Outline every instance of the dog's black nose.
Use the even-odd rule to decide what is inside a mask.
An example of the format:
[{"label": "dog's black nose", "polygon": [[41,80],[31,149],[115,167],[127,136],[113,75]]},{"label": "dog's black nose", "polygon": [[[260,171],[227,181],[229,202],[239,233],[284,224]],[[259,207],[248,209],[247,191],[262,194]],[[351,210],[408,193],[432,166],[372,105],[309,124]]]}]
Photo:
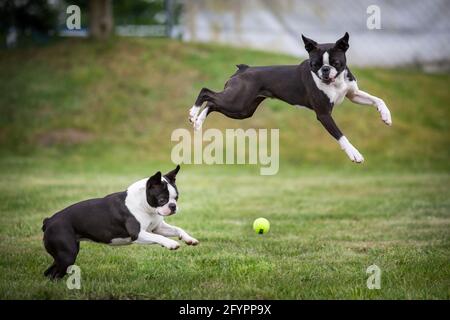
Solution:
[{"label": "dog's black nose", "polygon": [[171,202],[168,206],[171,211],[171,212],[175,212],[177,207],[176,204],[172,203]]},{"label": "dog's black nose", "polygon": [[330,71],[330,67],[328,66],[323,66],[322,69],[322,73],[325,74],[329,73]]}]

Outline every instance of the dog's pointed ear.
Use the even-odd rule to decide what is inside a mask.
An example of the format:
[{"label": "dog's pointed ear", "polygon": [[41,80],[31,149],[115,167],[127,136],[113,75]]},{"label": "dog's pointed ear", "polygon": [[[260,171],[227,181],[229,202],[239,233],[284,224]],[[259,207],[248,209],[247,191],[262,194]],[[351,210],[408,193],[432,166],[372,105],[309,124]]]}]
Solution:
[{"label": "dog's pointed ear", "polygon": [[337,48],[343,50],[345,52],[349,47],[348,40],[349,42],[349,35],[347,31],[344,36],[338,40],[337,40],[335,44],[335,48]]},{"label": "dog's pointed ear", "polygon": [[313,40],[306,37],[302,34],[302,39],[304,43],[305,47],[305,48],[308,53],[315,49],[317,46],[317,42],[316,42]]},{"label": "dog's pointed ear", "polygon": [[173,170],[164,175],[164,176],[169,182],[174,183],[175,183],[176,180],[176,176],[180,169],[180,165],[176,165],[178,166]]},{"label": "dog's pointed ear", "polygon": [[160,185],[162,183],[161,178],[162,175],[160,171],[159,171],[156,173],[148,179],[147,184],[146,184],[148,189],[149,188],[152,186],[156,185]]}]

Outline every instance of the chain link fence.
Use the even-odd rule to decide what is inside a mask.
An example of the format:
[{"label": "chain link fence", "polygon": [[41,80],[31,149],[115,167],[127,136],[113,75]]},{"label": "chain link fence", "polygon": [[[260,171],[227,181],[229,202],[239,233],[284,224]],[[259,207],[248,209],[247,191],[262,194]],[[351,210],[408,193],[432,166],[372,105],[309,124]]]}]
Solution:
[{"label": "chain link fence", "polygon": [[248,0],[244,1],[234,0],[178,0],[183,6],[181,23],[182,27],[182,38],[186,41],[217,42],[240,46],[283,52],[299,56],[306,56],[300,36],[301,33],[319,42],[333,42],[348,31],[350,35],[350,49],[348,54],[352,65],[365,66],[381,66],[388,67],[410,65],[422,66],[428,70],[449,70],[450,52],[450,0],[362,0],[358,1],[346,0],[317,0],[313,1],[299,0]]},{"label": "chain link fence", "polygon": [[[303,34],[319,42],[334,42],[347,31],[350,35],[350,49],[348,53],[350,65],[391,67],[398,66],[419,66],[428,71],[450,71],[450,0],[313,0],[150,0],[114,0],[109,2],[112,6],[115,33],[119,36],[157,37],[168,36],[186,41],[226,43],[230,45],[282,52],[301,57],[306,55],[300,35]],[[65,36],[89,36],[89,0],[28,0],[22,1],[0,0],[0,37],[7,47],[14,46],[19,34],[29,36],[38,42],[45,42],[54,34]],[[78,5],[81,13],[81,29],[69,30],[66,26],[68,5]],[[57,16],[58,26],[56,30],[51,28]]]}]

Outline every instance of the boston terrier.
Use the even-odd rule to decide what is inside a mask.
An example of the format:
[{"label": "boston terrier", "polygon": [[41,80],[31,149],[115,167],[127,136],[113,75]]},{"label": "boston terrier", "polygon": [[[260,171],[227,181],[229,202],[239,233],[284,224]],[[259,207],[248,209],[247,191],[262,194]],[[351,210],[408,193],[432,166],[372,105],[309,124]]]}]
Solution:
[{"label": "boston terrier", "polygon": [[189,245],[196,245],[200,242],[181,229],[163,222],[164,217],[175,214],[177,210],[178,191],[175,182],[180,166],[176,168],[163,176],[160,171],[149,178],[143,179],[132,184],[126,191],[114,193],[102,198],[88,200],[77,203],[58,212],[51,217],[44,219],[42,229],[44,233],[43,242],[47,251],[54,259],[53,263],[43,274],[52,279],[64,277],[69,266],[74,264],[80,247],[80,241],[86,240],[113,245],[122,245],[134,243],[143,244],[159,244],[171,250],[179,249],[179,243],[166,237],[177,237]]},{"label": "boston terrier", "polygon": [[[371,95],[359,89],[355,78],[346,64],[346,52],[349,47],[349,34],[345,32],[345,35],[335,43],[320,44],[302,35],[305,48],[310,57],[299,65],[271,66],[264,66],[250,67],[244,64],[237,65],[238,69],[226,83],[223,91],[215,92],[207,88],[201,90],[195,103],[189,111],[189,120],[193,123],[194,129],[199,130],[209,113],[216,111],[235,119],[243,119],[251,117],[261,102],[267,98],[275,98],[298,107],[302,106],[314,110],[317,118],[329,133],[337,140],[341,147],[353,162],[360,163],[365,160],[360,153],[341,132],[331,115],[334,106],[340,104],[346,96],[351,101],[358,104],[375,106],[380,114],[382,121],[388,125],[392,124],[391,115],[389,110],[382,99]],[[204,109],[200,111],[204,102],[206,102]]]}]

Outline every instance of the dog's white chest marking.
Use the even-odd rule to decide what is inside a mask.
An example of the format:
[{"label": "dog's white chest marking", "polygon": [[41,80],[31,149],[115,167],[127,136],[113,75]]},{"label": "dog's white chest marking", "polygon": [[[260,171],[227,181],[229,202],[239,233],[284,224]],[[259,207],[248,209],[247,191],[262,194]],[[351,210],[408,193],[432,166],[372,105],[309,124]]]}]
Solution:
[{"label": "dog's white chest marking", "polygon": [[154,209],[149,206],[146,199],[146,184],[148,179],[143,179],[136,182],[130,186],[127,190],[127,196],[125,200],[125,204],[130,212],[138,221],[140,223],[141,229],[145,230],[149,228],[152,229],[156,228],[163,219],[163,217],[157,214]]},{"label": "dog's white chest marking", "polygon": [[352,91],[357,89],[356,81],[349,81],[347,78],[347,71],[345,70],[337,77],[336,77],[335,81],[329,84],[323,83],[319,77],[315,73],[311,71],[312,76],[314,81],[316,85],[329,99],[331,104],[336,105],[341,104],[346,95],[350,91]]}]

